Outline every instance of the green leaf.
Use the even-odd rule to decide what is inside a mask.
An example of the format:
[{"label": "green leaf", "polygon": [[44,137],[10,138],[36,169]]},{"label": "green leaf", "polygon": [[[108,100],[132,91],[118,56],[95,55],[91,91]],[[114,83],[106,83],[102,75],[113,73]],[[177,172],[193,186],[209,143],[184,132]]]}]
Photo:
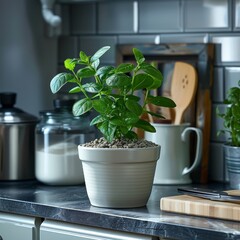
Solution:
[{"label": "green leaf", "polygon": [[227,99],[227,103],[240,103],[240,89],[237,87],[233,87],[228,90]]},{"label": "green leaf", "polygon": [[71,93],[77,93],[81,92],[81,88],[78,86],[77,86],[73,88],[68,92]]},{"label": "green leaf", "polygon": [[133,83],[133,88],[134,92],[136,90],[143,89],[147,88],[151,86],[153,82],[153,78],[145,74],[139,74],[135,76]]},{"label": "green leaf", "polygon": [[100,92],[102,88],[99,84],[93,82],[91,83],[87,83],[82,86],[85,90],[86,91],[90,93],[96,93]]},{"label": "green leaf", "polygon": [[129,86],[131,83],[131,78],[128,76],[124,74],[115,74],[113,75],[112,75],[106,79],[106,83],[108,86],[120,88]]},{"label": "green leaf", "polygon": [[136,67],[132,64],[128,63],[123,63],[119,65],[116,70],[116,73],[125,73],[133,71],[133,69]]},{"label": "green leaf", "polygon": [[151,103],[158,106],[173,108],[177,106],[176,105],[174,101],[169,98],[161,96],[148,96],[147,101],[147,103]]},{"label": "green leaf", "polygon": [[104,66],[100,68],[99,68],[96,73],[96,75],[105,75],[111,72],[114,68],[115,67],[109,66]]},{"label": "green leaf", "polygon": [[233,117],[240,120],[240,106],[236,104],[232,106],[232,111]]},{"label": "green leaf", "polygon": [[127,94],[126,99],[130,99],[135,101],[138,102],[141,98],[137,96],[133,95],[128,95]]},{"label": "green leaf", "polygon": [[133,53],[136,60],[139,65],[143,63],[145,60],[144,56],[143,55],[140,50],[136,49],[138,48],[133,48]]},{"label": "green leaf", "polygon": [[160,87],[162,83],[163,79],[162,73],[157,69],[151,65],[147,63],[144,63],[142,64],[140,69],[142,70],[153,78],[153,84],[149,87],[147,88],[150,89],[155,89]]},{"label": "green leaf", "polygon": [[90,123],[90,126],[100,123],[104,122],[106,119],[101,115],[96,116],[95,119],[94,117]]},{"label": "green leaf", "polygon": [[137,128],[140,128],[146,131],[151,132],[156,132],[156,129],[148,122],[141,119],[139,119],[139,121],[133,125]]},{"label": "green leaf", "polygon": [[89,57],[82,51],[81,50],[79,56],[81,61],[84,63],[88,63],[89,59]]},{"label": "green leaf", "polygon": [[104,115],[111,111],[112,109],[112,101],[106,98],[100,98],[102,99],[97,99],[92,101],[93,104],[93,108],[98,112]]},{"label": "green leaf", "polygon": [[133,131],[129,131],[125,134],[125,138],[126,137],[129,139],[138,139],[138,135]]},{"label": "green leaf", "polygon": [[116,118],[112,118],[110,121],[113,125],[120,126],[126,126],[125,120],[124,122],[121,118],[115,117]]},{"label": "green leaf", "polygon": [[163,79],[162,73],[156,68],[150,64],[148,63],[143,63],[142,65],[141,63],[140,69],[144,71],[144,72],[148,74],[154,78],[159,79],[162,81]]},{"label": "green leaf", "polygon": [[106,53],[110,48],[110,46],[106,46],[104,47],[103,47],[96,52],[90,59],[90,62],[93,62],[100,58],[104,53],[105,55],[105,51]]},{"label": "green leaf", "polygon": [[101,131],[108,142],[111,142],[113,140],[115,133],[115,132],[117,128],[114,124],[113,126],[109,121],[105,121],[103,122],[98,124],[98,127],[100,131]]},{"label": "green leaf", "polygon": [[153,82],[152,85],[147,88],[148,90],[155,89],[159,88],[161,86],[162,82],[160,79],[153,78]]},{"label": "green leaf", "polygon": [[95,71],[95,70],[89,67],[84,67],[86,68],[79,69],[77,73],[77,76],[80,78],[86,78],[94,76],[96,72]]},{"label": "green leaf", "polygon": [[238,133],[239,135],[240,124],[239,120],[234,119],[236,120],[232,122],[232,129],[235,129],[236,133]]},{"label": "green leaf", "polygon": [[73,105],[73,109],[72,109],[74,117],[75,116],[79,116],[89,111],[92,107],[92,103],[90,99],[86,98],[82,99],[78,101]]},{"label": "green leaf", "polygon": [[118,126],[118,130],[125,136],[129,131],[128,127],[126,125],[124,126]]},{"label": "green leaf", "polygon": [[124,112],[122,113],[123,119],[125,119],[126,124],[129,125],[135,124],[139,119],[139,116],[133,113],[134,112],[126,111],[128,112]]},{"label": "green leaf", "polygon": [[136,102],[137,101],[131,99],[127,99],[125,103],[126,106],[128,110],[132,112],[138,116],[140,116],[142,113],[142,106]]},{"label": "green leaf", "polygon": [[164,119],[165,118],[161,115],[154,112],[148,111],[146,111],[147,113],[153,116]]},{"label": "green leaf", "polygon": [[73,71],[75,67],[75,63],[76,62],[72,61],[72,59],[66,59],[64,62],[64,64],[65,68],[71,71]]},{"label": "green leaf", "polygon": [[96,71],[100,63],[100,60],[98,59],[92,63],[91,65]]},{"label": "green leaf", "polygon": [[61,73],[57,74],[51,81],[50,84],[50,88],[52,92],[53,93],[54,93],[58,92],[61,88],[62,87],[68,82],[73,81],[75,79],[73,75],[74,74],[68,73]]},{"label": "green leaf", "polygon": [[224,130],[220,130],[217,132],[217,136],[220,136],[221,134],[225,134],[225,131]]}]

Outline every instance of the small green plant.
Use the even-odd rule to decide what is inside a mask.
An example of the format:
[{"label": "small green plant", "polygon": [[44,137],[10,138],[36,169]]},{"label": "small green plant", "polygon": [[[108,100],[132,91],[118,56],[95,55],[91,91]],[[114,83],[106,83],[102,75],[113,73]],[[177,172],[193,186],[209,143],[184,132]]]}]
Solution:
[{"label": "small green plant", "polygon": [[[160,96],[151,96],[151,90],[161,87],[163,78],[161,72],[150,64],[146,62],[144,56],[138,49],[134,48],[133,53],[137,64],[127,63],[123,63],[116,67],[110,66],[100,66],[100,57],[111,48],[107,45],[97,51],[93,56],[88,56],[82,51],[80,51],[79,58],[67,59],[64,62],[65,68],[71,72],[57,74],[51,81],[50,86],[52,93],[56,93],[67,83],[72,83],[77,84],[68,93],[82,93],[84,97],[75,103],[73,107],[73,114],[78,117],[94,108],[99,115],[91,121],[91,125],[96,125],[107,141],[111,142],[113,139],[122,138],[137,138],[137,134],[133,130],[133,128],[139,128],[151,132],[155,132],[155,128],[148,122],[140,118],[144,112],[159,117],[163,117],[153,112],[147,111],[146,106],[148,104],[171,108],[175,107],[175,103],[171,99]],[[135,92],[140,90],[144,91],[144,99],[141,101],[140,97],[136,96]]]},{"label": "small green plant", "polygon": [[218,134],[225,133],[229,133],[230,135],[230,141],[229,143],[233,146],[240,146],[240,80],[238,83],[238,87],[233,87],[229,89],[228,93],[227,98],[223,103],[228,104],[225,113],[220,113],[219,109],[217,109],[217,115],[225,120],[223,124],[225,129],[218,132]]}]

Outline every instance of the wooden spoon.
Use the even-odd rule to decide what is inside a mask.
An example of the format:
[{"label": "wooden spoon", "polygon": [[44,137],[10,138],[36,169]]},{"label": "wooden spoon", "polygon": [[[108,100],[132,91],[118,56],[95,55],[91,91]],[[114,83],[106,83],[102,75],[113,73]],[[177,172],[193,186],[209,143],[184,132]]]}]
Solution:
[{"label": "wooden spoon", "polygon": [[195,96],[197,87],[197,76],[195,68],[191,65],[186,63],[180,62],[176,62],[174,68],[171,86],[171,98],[175,101],[176,105],[175,110],[175,117],[174,124],[181,124],[183,115],[186,110],[191,103]]}]

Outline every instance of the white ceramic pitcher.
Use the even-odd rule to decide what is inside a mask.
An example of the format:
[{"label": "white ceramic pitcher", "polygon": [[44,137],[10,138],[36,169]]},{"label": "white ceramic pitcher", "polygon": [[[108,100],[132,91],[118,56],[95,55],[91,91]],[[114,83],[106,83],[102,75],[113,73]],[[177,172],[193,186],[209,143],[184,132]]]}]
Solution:
[{"label": "white ceramic pitcher", "polygon": [[[201,160],[202,152],[202,132],[199,128],[191,127],[190,128],[190,124],[182,124],[178,125],[153,123],[152,125],[156,128],[156,132],[154,133],[145,132],[145,139],[156,143],[161,146],[161,154],[157,164],[154,180],[154,184],[188,184],[192,182],[190,177],[190,173],[198,166]],[[189,133],[194,132],[197,137],[197,142],[196,149],[195,158],[192,165],[190,167],[190,140]]]}]

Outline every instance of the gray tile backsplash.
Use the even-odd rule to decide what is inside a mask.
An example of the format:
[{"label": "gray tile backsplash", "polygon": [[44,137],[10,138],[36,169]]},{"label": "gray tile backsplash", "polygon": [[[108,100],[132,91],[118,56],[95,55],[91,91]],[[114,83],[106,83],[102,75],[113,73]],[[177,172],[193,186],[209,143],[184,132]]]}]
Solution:
[{"label": "gray tile backsplash", "polygon": [[126,1],[122,2],[103,2],[99,3],[98,10],[98,16],[97,20],[98,24],[98,32],[102,34],[111,33],[119,33],[117,34],[124,33],[134,33],[134,29],[133,24],[134,24],[133,17],[133,2],[131,1]]},{"label": "gray tile backsplash", "polygon": [[236,62],[240,63],[240,55],[238,50],[236,49],[240,49],[240,36],[237,36],[232,34],[228,36],[220,36],[220,35],[212,37],[212,42],[218,44],[219,44],[218,49],[216,56],[216,63],[231,62]]},{"label": "gray tile backsplash", "polygon": [[218,131],[222,130],[224,129],[223,124],[223,119],[218,116],[217,115],[217,108],[219,112],[222,113],[225,111],[225,107],[227,107],[223,104],[213,104],[212,107],[212,113],[211,130],[211,141],[214,142],[225,142],[227,140],[228,136],[229,135],[221,134],[218,137]]},{"label": "gray tile backsplash", "polygon": [[58,43],[58,60],[60,64],[64,64],[63,63],[66,58],[70,58],[77,57],[78,55],[78,41],[77,37],[69,37],[63,36],[65,37],[60,37]]},{"label": "gray tile backsplash", "polygon": [[61,10],[59,14],[61,17],[62,21],[61,28],[61,32],[62,36],[69,36],[71,34],[70,29],[70,6],[66,5],[64,5],[58,8],[62,9]]},{"label": "gray tile backsplash", "polygon": [[238,86],[238,82],[240,81],[240,67],[228,67],[226,68],[225,69],[225,80],[224,85],[225,89],[224,94],[225,99],[227,97],[227,93],[230,88],[236,86]]},{"label": "gray tile backsplash", "polygon": [[240,29],[240,0],[235,0],[235,7],[234,5],[235,12],[234,17],[235,15],[234,20],[234,30],[239,31]]},{"label": "gray tile backsplash", "polygon": [[71,26],[70,24],[71,29],[71,33],[75,35],[76,34],[96,34],[96,4],[92,3],[86,3],[82,4],[76,4],[72,5],[70,10],[71,18]]},{"label": "gray tile backsplash", "polygon": [[210,179],[214,179],[216,181],[227,181],[225,164],[223,156],[223,149],[221,144],[217,143],[212,143],[210,146],[210,152],[209,171],[209,177]]},{"label": "gray tile backsplash", "polygon": [[115,1],[93,1],[74,4],[63,5],[62,13],[63,19],[63,28],[62,35],[59,39],[58,57],[60,70],[64,60],[68,57],[77,56],[80,49],[86,51],[87,54],[92,54],[99,48],[106,45],[110,45],[112,49],[103,58],[103,64],[115,64],[116,59],[115,48],[116,44],[126,44],[193,43],[215,43],[214,76],[214,81],[212,87],[212,118],[210,139],[209,168],[209,180],[226,181],[227,176],[223,155],[222,144],[228,137],[223,135],[217,137],[217,131],[223,128],[223,121],[216,114],[217,106],[222,112],[226,107],[223,103],[228,89],[236,84],[240,78],[240,0],[148,0],[138,0],[134,1],[118,0]]},{"label": "gray tile backsplash", "polygon": [[212,101],[215,102],[223,102],[225,97],[224,96],[224,69],[221,67],[215,67],[214,70],[214,78],[212,90]]},{"label": "gray tile backsplash", "polygon": [[182,22],[181,5],[179,1],[177,0],[168,1],[164,0],[158,1],[153,1],[149,0],[151,1],[139,1],[139,31],[140,33],[163,32],[181,32],[182,30]]},{"label": "gray tile backsplash", "polygon": [[184,0],[185,8],[184,17],[185,31],[217,31],[221,30],[222,31],[226,31],[230,30],[230,13],[231,9],[229,6],[230,1],[224,0],[210,0],[206,1],[192,0]]}]

